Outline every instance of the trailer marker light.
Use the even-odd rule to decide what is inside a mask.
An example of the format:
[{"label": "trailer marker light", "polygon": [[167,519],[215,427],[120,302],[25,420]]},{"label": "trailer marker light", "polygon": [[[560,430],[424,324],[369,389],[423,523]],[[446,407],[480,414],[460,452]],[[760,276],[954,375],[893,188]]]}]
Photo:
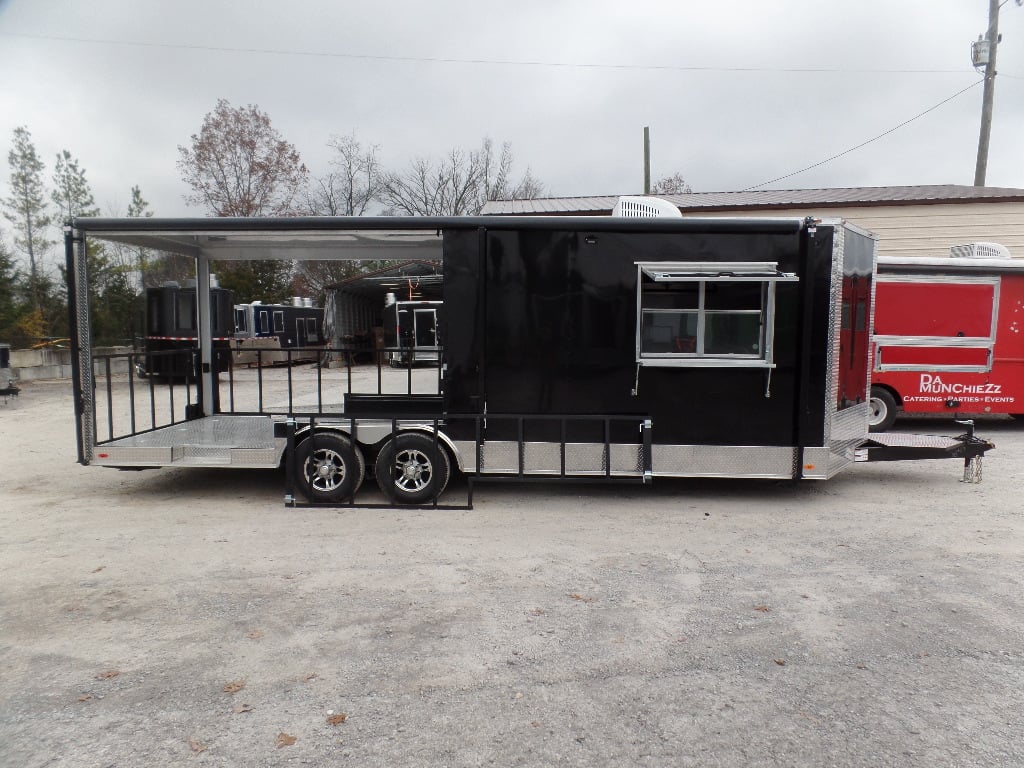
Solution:
[{"label": "trailer marker light", "polygon": [[805,470],[813,470],[815,469],[815,465],[813,464],[805,464],[804,467]]},{"label": "trailer marker light", "polygon": [[109,454],[105,453],[101,453],[97,454],[98,459],[99,458],[108,458],[109,456]]}]

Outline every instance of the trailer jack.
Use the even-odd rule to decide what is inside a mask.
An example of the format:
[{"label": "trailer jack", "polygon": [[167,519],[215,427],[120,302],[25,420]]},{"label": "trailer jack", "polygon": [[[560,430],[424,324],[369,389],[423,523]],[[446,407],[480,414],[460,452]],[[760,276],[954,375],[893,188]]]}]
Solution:
[{"label": "trailer jack", "polygon": [[963,458],[964,470],[961,482],[970,483],[980,483],[982,479],[982,462],[985,452],[996,448],[993,442],[976,436],[974,420],[958,420],[957,423],[965,426],[967,431],[956,437],[891,433],[877,433],[858,447],[855,456],[855,461],[894,461]]}]

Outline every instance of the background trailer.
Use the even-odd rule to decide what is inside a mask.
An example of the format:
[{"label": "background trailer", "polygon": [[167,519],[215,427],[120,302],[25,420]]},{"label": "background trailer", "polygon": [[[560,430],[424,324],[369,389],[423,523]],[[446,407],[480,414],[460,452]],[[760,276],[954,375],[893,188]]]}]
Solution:
[{"label": "background trailer", "polygon": [[954,247],[954,252],[979,253],[983,255],[922,258],[888,257],[880,258],[876,300],[877,306],[872,344],[871,430],[881,432],[892,426],[898,412],[944,414],[1024,414],[1024,259],[1011,259],[1006,249],[990,244]]},{"label": "background trailer", "polygon": [[234,364],[258,365],[289,364],[317,359],[326,343],[323,308],[315,306],[311,297],[293,297],[291,304],[265,304],[259,301],[234,306]]},{"label": "background trailer", "polygon": [[[274,467],[287,457],[291,480],[313,501],[337,502],[352,499],[369,465],[380,487],[396,502],[435,501],[456,469],[474,477],[629,479],[705,476],[826,479],[856,460],[956,456],[970,460],[991,446],[972,437],[942,438],[937,444],[868,442],[868,347],[875,255],[874,237],[841,221],[615,217],[531,218],[78,219],[66,239],[75,317],[76,391],[81,462],[125,468],[176,465]],[[258,401],[249,404],[211,369],[208,302],[198,301],[203,377],[184,416],[141,427],[111,405],[117,382],[95,388],[87,309],[85,241],[89,236],[194,255],[200,296],[208,292],[211,259],[443,259],[442,348],[432,391],[414,391],[411,367],[405,392],[389,390],[379,369],[375,387],[357,386],[350,368],[345,391],[316,383],[315,391],[296,392],[290,377],[285,399],[269,402],[261,379]]]},{"label": "background trailer", "polygon": [[[144,364],[137,366],[138,373],[161,377],[187,378],[195,375],[194,355],[198,342],[197,294],[195,281],[187,281],[184,286],[172,281],[146,289],[145,348],[147,353]],[[211,338],[216,349],[215,357],[217,369],[223,371],[230,366],[230,346],[234,333],[231,292],[217,286],[212,276],[208,303],[210,315]]]}]

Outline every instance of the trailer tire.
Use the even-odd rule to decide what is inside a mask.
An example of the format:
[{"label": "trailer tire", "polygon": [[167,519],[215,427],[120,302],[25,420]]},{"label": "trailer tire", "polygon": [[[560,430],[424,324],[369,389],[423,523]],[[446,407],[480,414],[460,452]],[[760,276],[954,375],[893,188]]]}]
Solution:
[{"label": "trailer tire", "polygon": [[869,432],[884,432],[893,426],[897,413],[897,406],[895,398],[890,391],[882,387],[872,386],[869,403],[870,407],[869,416]]},{"label": "trailer tire", "polygon": [[361,450],[348,438],[337,433],[325,432],[304,439],[296,448],[295,465],[295,480],[299,488],[310,502],[336,503],[349,499],[357,492],[362,482],[365,471],[365,463]]},{"label": "trailer tire", "polygon": [[389,498],[398,503],[417,504],[432,501],[442,493],[447,485],[451,471],[451,464],[446,448],[431,435],[413,432],[407,432],[396,436],[381,449],[375,465],[375,477],[380,488]]}]

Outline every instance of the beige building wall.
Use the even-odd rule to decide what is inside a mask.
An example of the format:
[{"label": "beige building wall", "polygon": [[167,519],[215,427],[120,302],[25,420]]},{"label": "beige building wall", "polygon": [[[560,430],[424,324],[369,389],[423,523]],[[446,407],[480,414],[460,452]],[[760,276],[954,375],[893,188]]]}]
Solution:
[{"label": "beige building wall", "polygon": [[948,256],[951,246],[974,242],[995,242],[1006,246],[1013,257],[1024,258],[1024,202],[975,203],[874,206],[814,209],[782,209],[704,213],[691,209],[683,215],[735,216],[740,215],[795,217],[843,218],[878,235],[878,255],[934,257]]}]

